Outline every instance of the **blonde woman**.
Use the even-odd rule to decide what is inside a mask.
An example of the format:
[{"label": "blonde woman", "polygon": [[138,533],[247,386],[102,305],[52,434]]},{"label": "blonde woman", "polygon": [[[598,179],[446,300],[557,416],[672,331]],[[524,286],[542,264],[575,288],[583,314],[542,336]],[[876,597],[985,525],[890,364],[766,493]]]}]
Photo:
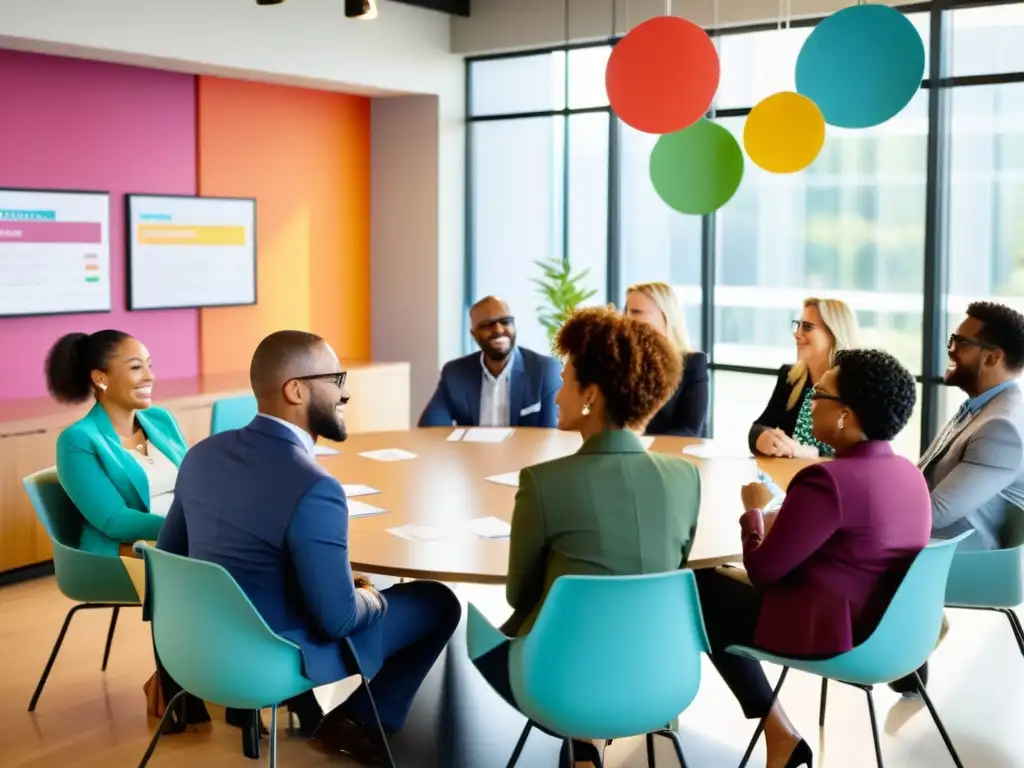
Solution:
[{"label": "blonde woman", "polygon": [[651,326],[668,339],[670,345],[683,364],[680,380],[671,397],[646,425],[646,434],[691,437],[705,437],[709,396],[709,383],[707,357],[703,352],[695,351],[690,344],[682,308],[674,290],[668,285],[659,281],[633,285],[627,289],[625,311],[627,315]]},{"label": "blonde woman", "polygon": [[752,426],[749,435],[749,446],[753,453],[776,457],[814,458],[834,455],[833,448],[814,438],[811,427],[811,389],[832,366],[837,352],[858,346],[859,326],[853,311],[841,300],[812,298],[805,299],[801,318],[793,321],[793,332],[797,349],[797,363],[780,367],[776,387],[765,410]]}]

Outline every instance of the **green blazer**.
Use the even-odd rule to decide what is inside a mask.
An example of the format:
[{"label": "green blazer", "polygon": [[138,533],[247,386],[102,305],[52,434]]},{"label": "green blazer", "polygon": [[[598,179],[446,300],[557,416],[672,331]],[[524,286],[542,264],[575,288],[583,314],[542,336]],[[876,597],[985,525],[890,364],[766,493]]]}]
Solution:
[{"label": "green blazer", "polygon": [[504,630],[512,635],[528,633],[553,582],[561,575],[633,575],[671,571],[684,565],[691,549],[700,507],[700,477],[696,466],[680,457],[648,452],[634,432],[605,431],[587,439],[577,453],[521,470],[511,527],[510,554],[506,589],[507,601],[516,610]]},{"label": "green blazer", "polygon": [[[150,492],[147,475],[136,459],[123,447],[103,407],[97,403],[83,418],[66,428],[58,438],[56,449],[56,467],[61,484],[84,518],[79,548],[92,553],[117,556],[120,543],[133,543],[138,540],[156,540],[163,524],[163,517],[149,514]],[[173,416],[162,408],[152,407],[136,413],[137,419],[151,442],[178,467],[187,451],[187,444]]]}]

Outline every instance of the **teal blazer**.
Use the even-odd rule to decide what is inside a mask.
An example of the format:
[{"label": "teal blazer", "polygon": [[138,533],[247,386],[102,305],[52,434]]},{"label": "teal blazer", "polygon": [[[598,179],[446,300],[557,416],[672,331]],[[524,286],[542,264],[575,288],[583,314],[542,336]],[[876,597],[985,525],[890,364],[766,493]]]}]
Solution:
[{"label": "teal blazer", "polygon": [[[157,540],[164,518],[149,513],[150,493],[147,475],[136,459],[123,447],[103,407],[97,403],[83,418],[66,428],[58,438],[56,449],[56,467],[61,484],[84,518],[79,546],[83,550],[98,554],[117,556],[120,544],[144,540]],[[161,407],[136,411],[136,417],[151,442],[178,467],[187,451],[187,444],[173,416]]]}]

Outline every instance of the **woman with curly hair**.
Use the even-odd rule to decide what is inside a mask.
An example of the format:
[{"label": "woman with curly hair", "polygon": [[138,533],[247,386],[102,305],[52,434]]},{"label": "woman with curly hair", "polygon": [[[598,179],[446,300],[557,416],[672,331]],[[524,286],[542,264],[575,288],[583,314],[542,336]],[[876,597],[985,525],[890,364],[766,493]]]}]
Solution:
[{"label": "woman with curly hair", "polygon": [[769,710],[773,692],[758,662],[725,652],[728,645],[748,645],[790,657],[828,657],[851,650],[873,633],[914,558],[929,542],[932,506],[924,477],[912,462],[895,454],[889,442],[905,427],[917,399],[913,377],[892,356],[876,350],[848,350],[837,352],[833,367],[822,375],[810,394],[813,437],[835,449],[835,460],[805,467],[790,482],[785,502],[767,526],[762,510],[774,496],[762,483],[746,484],[740,493],[745,511],[739,520],[748,584],[712,569],[696,573],[712,660],[751,720],[766,716],[767,768],[792,768],[811,764],[811,750],[791,725],[778,702]]},{"label": "woman with curly hair", "polygon": [[[635,432],[667,401],[679,383],[681,359],[666,338],[650,325],[619,314],[612,308],[587,308],[576,311],[561,328],[554,347],[565,360],[561,387],[555,399],[559,409],[558,430],[579,432],[584,444],[574,454],[522,469],[512,519],[506,596],[515,613],[502,629],[508,635],[524,635],[530,630],[554,581],[562,575],[632,575],[672,571],[685,565],[692,545],[700,503],[700,476],[695,466],[681,457],[648,452]],[[492,685],[508,699],[507,643],[475,662]],[[574,756],[585,764],[599,756],[592,742],[574,742]]]}]

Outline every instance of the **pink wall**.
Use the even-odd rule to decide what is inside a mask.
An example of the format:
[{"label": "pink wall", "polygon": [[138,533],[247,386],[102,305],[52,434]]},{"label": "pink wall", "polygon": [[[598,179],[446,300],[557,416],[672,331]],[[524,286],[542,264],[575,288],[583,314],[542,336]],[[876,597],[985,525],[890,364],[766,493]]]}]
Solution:
[{"label": "pink wall", "polygon": [[50,345],[65,332],[118,328],[139,337],[152,353],[157,377],[171,378],[193,376],[199,372],[198,310],[127,312],[125,294],[125,250],[124,193],[196,194],[196,81],[193,76],[101,63],[0,50],[0,187],[29,187],[110,191],[111,195],[111,249],[112,313],[0,319],[0,401],[47,395],[42,367]]}]

